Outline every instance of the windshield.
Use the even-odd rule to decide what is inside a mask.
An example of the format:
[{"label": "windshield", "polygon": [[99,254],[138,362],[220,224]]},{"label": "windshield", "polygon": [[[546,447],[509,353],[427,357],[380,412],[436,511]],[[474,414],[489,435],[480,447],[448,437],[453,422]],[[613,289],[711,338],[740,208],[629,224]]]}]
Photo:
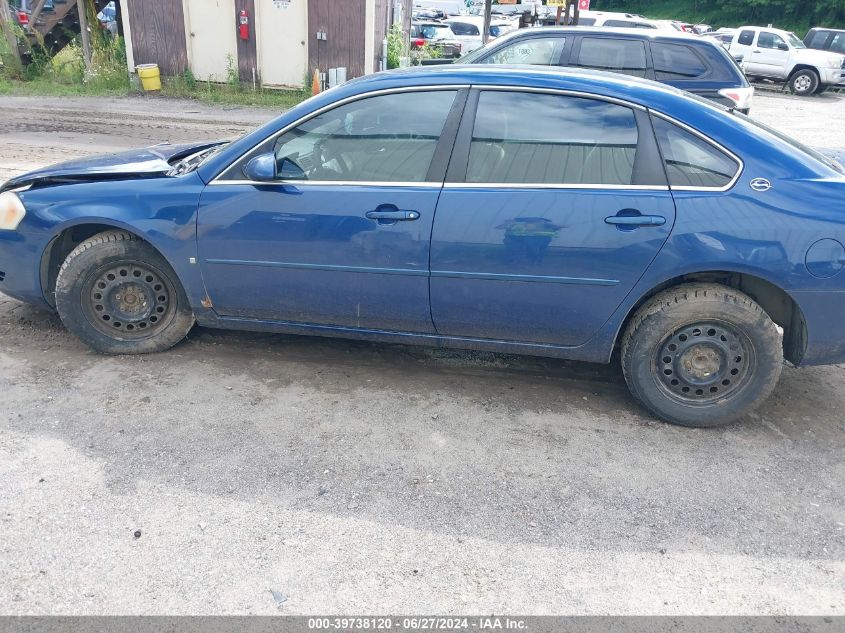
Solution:
[{"label": "windshield", "polygon": [[791,33],[787,33],[787,39],[790,45],[794,48],[798,49],[802,49],[806,48],[805,44],[795,34],[790,32]]},{"label": "windshield", "polygon": [[450,38],[452,35],[451,28],[447,26],[433,25],[420,25],[420,31],[424,39],[443,39]]}]

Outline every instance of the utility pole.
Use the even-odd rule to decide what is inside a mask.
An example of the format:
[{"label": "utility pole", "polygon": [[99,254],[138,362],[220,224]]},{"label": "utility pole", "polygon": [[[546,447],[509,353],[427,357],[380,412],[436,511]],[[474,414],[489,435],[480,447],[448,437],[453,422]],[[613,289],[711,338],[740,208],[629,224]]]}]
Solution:
[{"label": "utility pole", "polygon": [[76,0],[79,17],[79,21],[81,34],[83,53],[86,71],[86,76],[91,74],[91,52],[90,35],[88,29],[88,22],[87,15],[86,0]]},{"label": "utility pole", "polygon": [[8,0],[0,0],[0,13],[1,11],[0,20],[4,34],[10,48],[15,66],[18,71],[22,71],[22,62],[18,45],[17,38],[14,32],[11,21],[13,16]]},{"label": "utility pole", "polygon": [[485,0],[484,11],[484,16],[482,36],[482,42],[485,46],[487,44],[489,37],[492,7],[492,0]]}]

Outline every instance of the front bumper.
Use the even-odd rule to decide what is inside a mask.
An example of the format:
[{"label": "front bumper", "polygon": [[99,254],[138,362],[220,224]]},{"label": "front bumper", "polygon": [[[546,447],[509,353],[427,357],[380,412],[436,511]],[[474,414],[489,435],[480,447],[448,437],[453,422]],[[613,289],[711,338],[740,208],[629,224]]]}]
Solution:
[{"label": "front bumper", "polygon": [[843,69],[839,68],[823,68],[819,70],[821,83],[825,85],[835,85],[839,83],[843,80]]},{"label": "front bumper", "polygon": [[11,297],[27,303],[49,306],[44,297],[41,285],[41,259],[50,237],[47,227],[40,222],[29,212],[15,231],[0,230],[0,292]]}]

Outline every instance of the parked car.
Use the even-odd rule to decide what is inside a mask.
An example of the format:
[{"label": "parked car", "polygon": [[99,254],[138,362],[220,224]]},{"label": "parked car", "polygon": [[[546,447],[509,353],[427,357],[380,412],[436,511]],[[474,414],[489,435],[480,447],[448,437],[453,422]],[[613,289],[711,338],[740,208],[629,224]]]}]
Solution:
[{"label": "parked car", "polygon": [[697,23],[691,27],[691,31],[699,35],[703,35],[708,34],[715,31],[711,25],[702,23]]},{"label": "parked car", "polygon": [[439,51],[443,58],[459,58],[462,53],[462,46],[447,23],[429,21],[427,22],[412,22],[410,32],[410,40],[412,49],[419,49],[428,46]]},{"label": "parked car", "polygon": [[845,214],[845,173],[839,164],[741,115],[658,83],[593,71],[453,65],[380,73],[353,81],[310,99],[232,143],[169,146],[81,159],[16,176],[0,188],[0,292],[57,311],[67,328],[100,353],[119,354],[162,352],[182,340],[196,322],[209,327],[295,333],[521,353],[608,363],[618,348],[624,375],[636,399],[661,418],[685,426],[713,426],[750,412],[774,390],[785,358],[796,366],[845,362]]},{"label": "parked car", "polygon": [[[707,32],[703,37],[714,40],[727,49],[730,49],[730,46],[737,32],[735,29],[721,29],[718,31]],[[741,55],[738,56],[742,59]]]},{"label": "parked car", "polygon": [[[845,55],[845,30],[834,29],[815,27],[808,32],[804,39],[804,44],[811,49],[829,51]],[[840,80],[839,86],[845,85],[845,72]]]},{"label": "parked car", "polygon": [[[661,26],[660,21],[650,20],[641,15],[628,13],[593,11],[579,11],[579,17],[578,26],[611,27],[653,29],[665,28],[665,26]],[[557,17],[556,11],[548,11],[542,19],[541,23],[548,26],[554,26]]]},{"label": "parked car", "polygon": [[545,27],[521,30],[507,35],[463,58],[460,63],[507,64],[523,64],[578,67],[609,71],[653,79],[691,92],[746,113],[750,110],[754,92],[735,61],[722,47],[707,39],[687,34],[659,30],[591,28],[580,27]]},{"label": "parked car", "polygon": [[[452,30],[456,38],[461,44],[463,53],[466,54],[483,46],[482,33],[485,18],[477,16],[461,16],[445,20]],[[488,35],[490,40],[494,39],[516,29],[517,25],[510,21],[495,19],[491,19]]]},{"label": "parked car", "polygon": [[785,82],[793,93],[800,96],[808,96],[839,83],[845,70],[845,55],[831,52],[808,49],[803,42],[792,33],[778,29],[748,26],[738,28],[738,34],[731,43],[730,52],[743,55],[742,67],[749,77]]}]

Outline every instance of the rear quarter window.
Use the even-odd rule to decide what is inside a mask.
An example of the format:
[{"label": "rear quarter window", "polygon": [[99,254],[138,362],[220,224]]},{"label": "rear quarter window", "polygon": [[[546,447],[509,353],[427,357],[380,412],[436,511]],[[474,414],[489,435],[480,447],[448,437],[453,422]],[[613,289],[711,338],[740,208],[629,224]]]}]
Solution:
[{"label": "rear quarter window", "polygon": [[670,186],[678,188],[688,187],[721,189],[729,185],[741,167],[735,160],[713,145],[689,131],[662,118],[653,117],[653,123],[659,146],[664,162]]},{"label": "rear quarter window", "polygon": [[739,35],[737,42],[741,45],[748,46],[752,45],[754,38],[754,31],[748,30],[743,30]]},{"label": "rear quarter window", "polygon": [[656,80],[672,80],[695,79],[707,74],[709,70],[708,66],[702,58],[691,48],[685,45],[656,42],[652,42],[651,46]]}]

